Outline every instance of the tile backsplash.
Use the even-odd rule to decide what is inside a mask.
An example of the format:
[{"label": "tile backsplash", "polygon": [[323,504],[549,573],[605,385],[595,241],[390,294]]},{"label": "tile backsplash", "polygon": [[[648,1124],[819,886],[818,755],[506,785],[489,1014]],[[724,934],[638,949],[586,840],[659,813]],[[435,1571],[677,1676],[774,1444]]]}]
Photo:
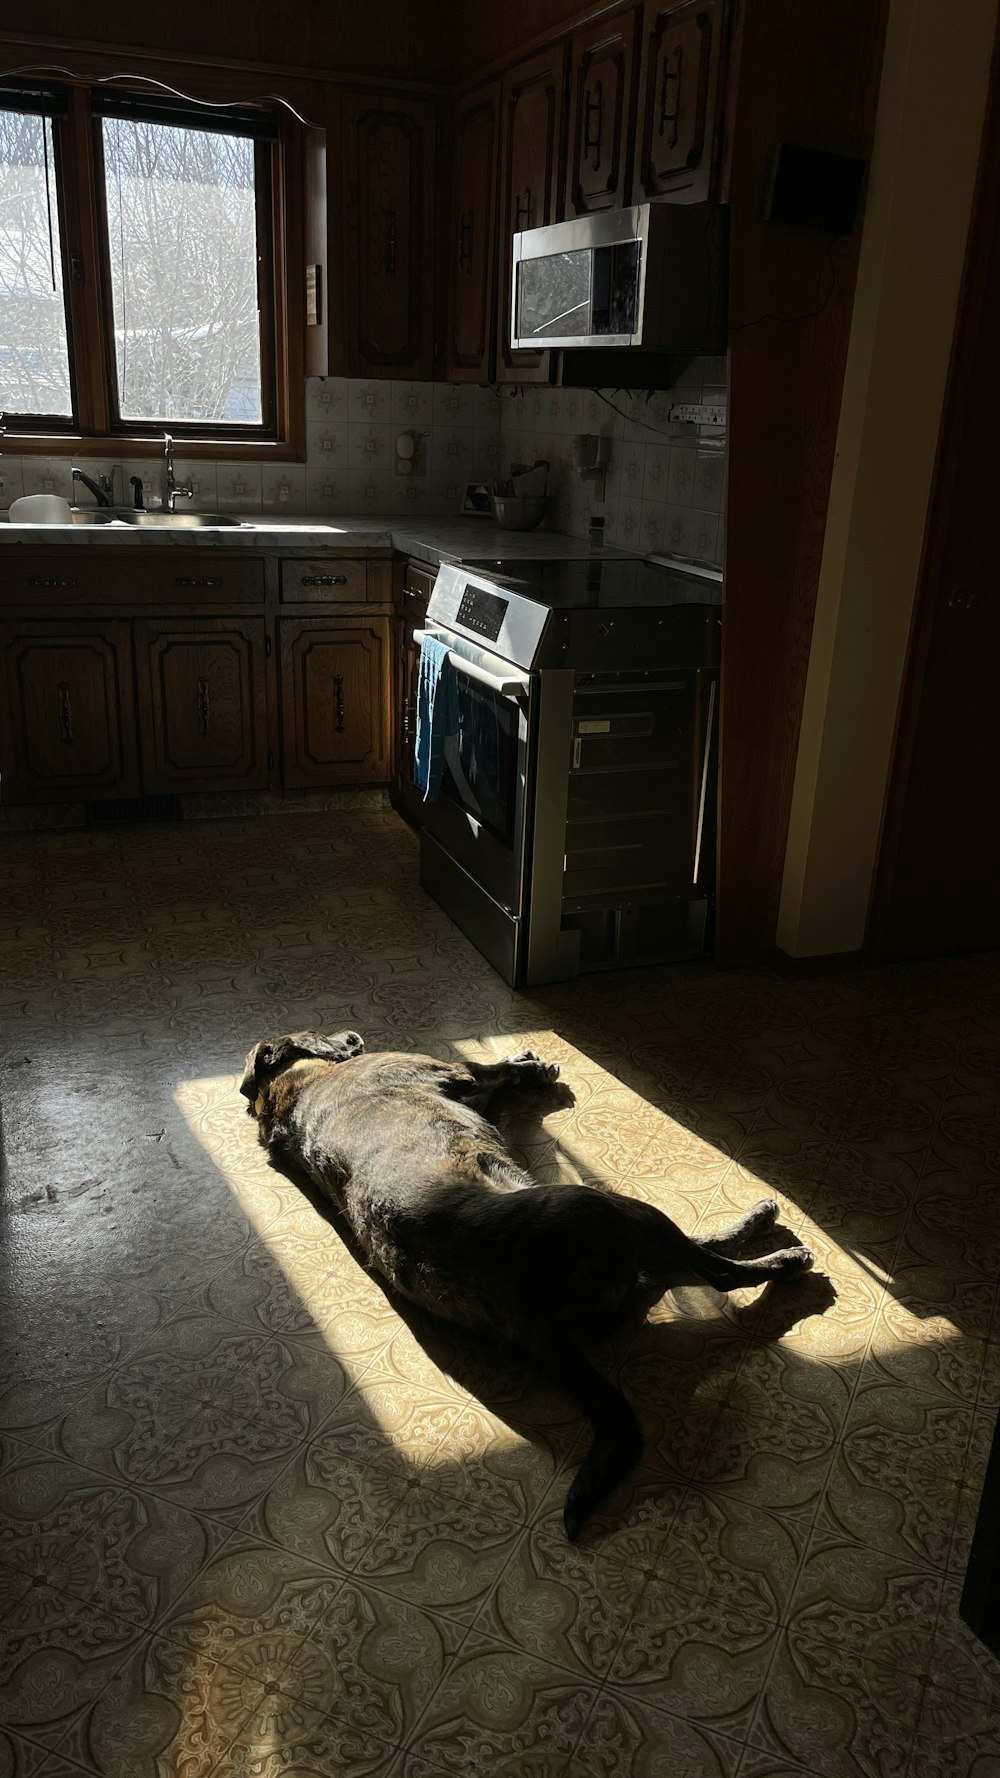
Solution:
[{"label": "tile backsplash", "polygon": [[[449,515],[459,513],[466,485],[505,474],[511,462],[548,461],[553,498],[547,523],[552,529],[586,537],[592,517],[603,517],[605,540],[646,553],[664,551],[711,562],[721,561],[725,428],[670,423],[669,413],[676,401],[725,401],[725,359],[691,359],[670,391],[589,390],[507,385],[497,388],[422,382],[313,378],[306,385],[307,463],[176,460],[176,479],[193,484],[195,509],[252,514],[334,516],[347,513]],[[0,511],[22,493],[55,492],[73,499],[69,458],[0,455]],[[158,497],[159,464],[154,460],[97,461],[82,455],[75,460],[91,476],[114,474],[116,500],[131,500],[130,475],[143,477],[151,505]],[[581,473],[579,439],[601,437],[608,468],[596,480]]]}]

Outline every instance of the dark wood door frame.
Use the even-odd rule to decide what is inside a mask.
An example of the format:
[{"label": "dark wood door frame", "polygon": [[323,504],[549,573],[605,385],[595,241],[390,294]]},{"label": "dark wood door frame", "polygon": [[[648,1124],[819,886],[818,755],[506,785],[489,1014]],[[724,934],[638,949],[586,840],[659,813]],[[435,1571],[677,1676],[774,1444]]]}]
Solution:
[{"label": "dark wood door frame", "polygon": [[865,951],[871,961],[880,962],[887,954],[894,882],[932,638],[939,609],[967,412],[976,392],[977,346],[983,326],[988,325],[985,311],[994,255],[988,249],[1000,231],[1000,30],[995,40],[981,155],[973,201],[961,295],[948,376],[945,411],[940,438],[889,771],[885,808],[872,888]]}]

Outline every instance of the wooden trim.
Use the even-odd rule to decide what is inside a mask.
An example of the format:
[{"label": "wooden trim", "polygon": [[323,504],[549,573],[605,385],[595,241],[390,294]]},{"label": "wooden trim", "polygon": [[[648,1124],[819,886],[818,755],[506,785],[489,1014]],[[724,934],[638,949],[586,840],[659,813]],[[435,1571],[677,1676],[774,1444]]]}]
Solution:
[{"label": "wooden trim", "polygon": [[[321,123],[325,102],[321,88],[377,85],[382,92],[416,96],[446,96],[452,87],[446,80],[433,82],[382,77],[377,69],[347,73],[332,69],[207,55],[180,48],[169,53],[132,43],[104,43],[93,46],[74,38],[7,32],[0,34],[0,72],[12,75],[44,71],[85,79],[104,76],[110,61],[145,63],[145,72],[121,67],[122,78],[175,83],[178,66],[204,75],[201,95],[253,102],[277,101],[294,106],[305,124]],[[72,60],[72,69],[58,68],[45,58],[55,54]],[[237,93],[234,75],[242,82],[242,93]],[[247,80],[255,87],[252,93],[246,91]]]},{"label": "wooden trim", "polygon": [[990,255],[984,248],[1000,226],[1000,29],[993,45],[994,49],[979,165],[971,210],[959,304],[946,385],[945,402],[915,600],[887,778],[887,787],[869,906],[865,953],[877,961],[885,957],[895,871],[942,574],[962,446],[963,421],[973,394],[976,343],[984,325],[984,310],[990,273]]},{"label": "wooden trim", "polygon": [[[71,175],[66,187],[66,205],[60,220],[68,235],[70,268],[69,303],[72,330],[77,422],[81,432],[107,432],[111,424],[101,345],[105,335],[105,284],[101,274],[101,248],[98,223],[97,179],[90,122],[89,93],[79,86],[70,91],[67,144]],[[63,434],[57,441],[39,434],[44,446],[64,444],[72,452],[73,442]],[[17,435],[9,432],[8,439],[15,440]]]}]

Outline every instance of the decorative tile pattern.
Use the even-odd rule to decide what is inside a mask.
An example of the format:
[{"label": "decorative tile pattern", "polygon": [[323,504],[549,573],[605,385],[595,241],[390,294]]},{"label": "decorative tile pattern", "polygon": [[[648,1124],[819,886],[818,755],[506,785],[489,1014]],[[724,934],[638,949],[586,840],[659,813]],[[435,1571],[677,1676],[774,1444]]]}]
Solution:
[{"label": "decorative tile pattern", "polygon": [[[202,825],[196,859],[170,828],[8,836],[0,975],[5,1240],[0,1275],[0,1778],[234,1778],[465,1778],[469,1772],[605,1778],[986,1778],[1000,1761],[996,1661],[963,1627],[957,1609],[1000,1388],[994,1079],[1000,1029],[1000,964],[987,958],[788,984],[759,972],[661,969],[513,994],[418,889],[413,836],[378,807]],[[356,1260],[342,1225],[267,1161],[235,1088],[243,1053],[258,1036],[300,1026],[361,1028],[371,1045],[485,1059],[527,1045],[561,1063],[565,1088],[547,1104],[498,1107],[503,1134],[540,1180],[585,1180],[644,1199],[709,1239],[764,1195],[778,1200],[780,1228],[813,1246],[817,1268],[793,1285],[720,1294],[688,1280],[593,1355],[635,1406],[644,1458],[571,1547],[562,1536],[563,1498],[589,1433],[574,1405],[517,1357],[396,1305]],[[553,449],[595,418],[591,393],[534,391],[530,419]],[[396,424],[361,410],[345,384],[310,418],[314,430]],[[479,432],[509,397],[469,390],[443,430]],[[659,399],[625,402],[623,448],[680,450],[639,439]]]}]

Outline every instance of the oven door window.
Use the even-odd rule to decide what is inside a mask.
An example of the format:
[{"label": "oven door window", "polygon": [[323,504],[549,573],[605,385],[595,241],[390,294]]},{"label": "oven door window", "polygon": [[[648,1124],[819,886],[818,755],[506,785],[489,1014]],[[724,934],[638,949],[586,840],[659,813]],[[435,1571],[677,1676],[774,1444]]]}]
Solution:
[{"label": "oven door window", "polygon": [[445,766],[440,794],[448,797],[507,848],[514,848],[518,780],[519,712],[517,704],[458,674],[459,732],[445,742]]}]

